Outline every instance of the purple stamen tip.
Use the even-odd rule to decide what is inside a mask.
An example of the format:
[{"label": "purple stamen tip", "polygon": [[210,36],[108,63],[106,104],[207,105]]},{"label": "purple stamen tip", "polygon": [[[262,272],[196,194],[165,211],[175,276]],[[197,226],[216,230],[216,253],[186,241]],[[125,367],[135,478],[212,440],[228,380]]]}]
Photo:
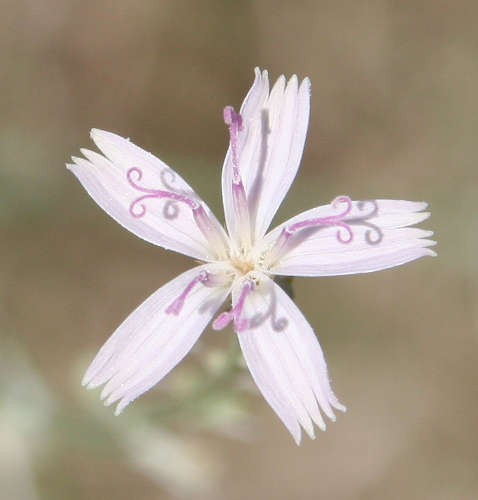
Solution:
[{"label": "purple stamen tip", "polygon": [[232,106],[225,106],[223,113],[224,122],[229,127],[230,142],[232,153],[232,161],[233,165],[237,168],[239,163],[238,156],[237,148],[238,140],[238,133],[242,130],[243,126],[242,118],[240,114],[236,112]]},{"label": "purple stamen tip", "polygon": [[229,312],[224,312],[222,313],[213,321],[212,326],[214,330],[220,330],[224,329],[232,320],[233,318],[233,314],[230,310]]},{"label": "purple stamen tip", "polygon": [[169,305],[166,310],[166,313],[169,314],[179,315],[180,312],[184,304],[184,300],[182,300],[178,298]]},{"label": "purple stamen tip", "polygon": [[242,130],[242,116],[236,112],[232,106],[225,106],[223,113],[223,117],[224,121],[227,126],[237,128],[238,132]]},{"label": "purple stamen tip", "polygon": [[231,106],[226,106],[223,111],[223,117],[225,124],[229,126],[232,124],[233,120],[233,113],[235,112],[233,107]]},{"label": "purple stamen tip", "polygon": [[191,291],[197,283],[206,283],[209,278],[209,273],[206,271],[201,271],[186,287],[183,291],[165,310],[166,314],[171,314],[178,315],[181,311],[187,297]]},{"label": "purple stamen tip", "polygon": [[253,283],[249,281],[244,284],[239,298],[235,306],[229,311],[221,313],[214,321],[212,325],[213,329],[220,330],[224,328],[232,321],[234,322],[234,328],[236,332],[240,332],[248,328],[249,324],[248,320],[241,317],[244,304],[246,298],[253,288]]}]

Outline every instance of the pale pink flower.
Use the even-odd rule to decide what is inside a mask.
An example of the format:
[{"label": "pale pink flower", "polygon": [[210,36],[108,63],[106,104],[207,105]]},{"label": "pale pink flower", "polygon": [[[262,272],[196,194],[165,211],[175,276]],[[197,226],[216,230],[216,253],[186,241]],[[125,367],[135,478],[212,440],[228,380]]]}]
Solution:
[{"label": "pale pink flower", "polygon": [[[224,120],[229,128],[230,144],[222,170],[222,191],[227,233],[206,204],[179,175],[159,159],[118,135],[94,129],[90,135],[103,155],[82,148],[84,158],[74,158],[69,167],[98,205],[128,230],[151,243],[188,255],[203,262],[163,286],[131,313],[103,346],[87,370],[82,383],[91,389],[104,384],[101,396],[107,405],[118,401],[115,414],[158,382],[188,353],[210,321],[214,329],[222,329],[231,323],[237,335],[245,360],[256,383],[263,395],[299,444],[302,426],[313,439],[313,423],[325,430],[322,412],[335,421],[334,409],[346,411],[332,391],[322,350],[311,327],[293,301],[273,280],[273,276],[328,276],[372,272],[396,266],[436,252],[430,250],[432,232],[410,227],[427,219],[426,203],[390,200],[353,201],[347,196],[336,197],[330,204],[314,208],[296,216],[267,233],[269,226],[296,175],[302,155],[309,120],[310,82],[307,77],[299,84],[295,75],[287,82],[282,75],[269,93],[268,73],[256,68],[254,82],[238,113],[230,106],[224,108]],[[232,308],[213,318],[230,293],[232,297]]]}]

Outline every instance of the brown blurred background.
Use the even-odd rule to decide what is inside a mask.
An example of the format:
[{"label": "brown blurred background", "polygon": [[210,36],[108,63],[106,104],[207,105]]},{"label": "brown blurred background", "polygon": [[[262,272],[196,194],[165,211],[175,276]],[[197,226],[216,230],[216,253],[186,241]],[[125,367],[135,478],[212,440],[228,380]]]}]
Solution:
[{"label": "brown blurred background", "polygon": [[[246,499],[474,499],[478,498],[477,377],[478,283],[477,164],[478,102],[478,4],[474,1],[239,1],[85,1],[23,0],[0,2],[0,218],[1,232],[0,287],[0,499]],[[255,65],[269,69],[271,78],[294,73],[312,78],[312,112],[307,144],[299,176],[276,221],[346,193],[354,198],[393,198],[429,201],[433,217],[423,225],[436,231],[439,256],[378,274],[294,281],[296,300],[317,331],[328,360],[335,390],[349,410],[316,439],[297,446],[251,383],[248,373],[237,362],[233,332],[206,332],[197,348],[166,380],[117,418],[98,401],[98,392],[83,391],[79,381],[92,356],[123,318],[155,289],[192,264],[187,258],[158,249],[129,234],[96,206],[63,164],[83,146],[91,147],[89,128],[98,127],[129,137],[177,169],[220,215],[219,181],[228,136],[220,115],[225,104],[239,105],[251,83]]]}]

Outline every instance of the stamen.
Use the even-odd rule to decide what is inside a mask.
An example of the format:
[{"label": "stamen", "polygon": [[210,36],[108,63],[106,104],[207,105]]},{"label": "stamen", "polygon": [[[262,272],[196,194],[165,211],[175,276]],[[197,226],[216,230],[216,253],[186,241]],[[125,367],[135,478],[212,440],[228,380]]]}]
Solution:
[{"label": "stamen", "polygon": [[331,203],[332,208],[336,209],[340,203],[345,203],[346,207],[342,212],[336,215],[308,219],[295,223],[290,226],[283,229],[270,252],[269,257],[271,261],[277,260],[283,253],[286,245],[292,235],[298,230],[309,227],[326,226],[337,226],[346,230],[347,234],[346,238],[343,237],[340,228],[336,234],[337,239],[340,243],[347,244],[353,242],[353,233],[350,225],[342,221],[351,211],[353,207],[352,200],[347,196],[338,196]]},{"label": "stamen", "polygon": [[165,311],[167,314],[171,314],[178,315],[180,312],[188,295],[198,282],[206,285],[211,275],[206,271],[201,271],[185,288],[183,292],[167,307]]},{"label": "stamen", "polygon": [[234,328],[236,332],[240,332],[248,328],[249,322],[247,319],[241,317],[242,312],[245,300],[247,296],[253,289],[254,283],[248,280],[243,285],[240,296],[235,306],[229,311],[221,313],[214,321],[212,325],[213,329],[218,330],[222,330],[232,321],[234,321]]},{"label": "stamen", "polygon": [[232,106],[226,106],[223,113],[224,121],[229,128],[230,142],[232,157],[233,170],[232,181],[232,189],[233,205],[236,218],[238,222],[238,228],[243,246],[249,246],[251,242],[250,231],[250,217],[249,213],[246,193],[239,170],[238,143],[238,134],[243,128],[243,123],[241,115],[235,111]]},{"label": "stamen", "polygon": [[[174,202],[181,202],[185,204],[192,210],[194,219],[198,227],[206,239],[219,254],[223,253],[226,247],[226,243],[223,234],[217,224],[209,217],[204,208],[199,202],[182,194],[169,191],[148,188],[138,185],[136,182],[141,180],[143,173],[138,167],[132,167],[127,172],[127,179],[130,185],[135,189],[146,194],[136,199],[130,204],[129,211],[132,216],[136,218],[142,218],[146,213],[146,207],[142,202],[147,199],[153,198],[164,199],[168,199]],[[137,177],[134,180],[133,176]]]}]

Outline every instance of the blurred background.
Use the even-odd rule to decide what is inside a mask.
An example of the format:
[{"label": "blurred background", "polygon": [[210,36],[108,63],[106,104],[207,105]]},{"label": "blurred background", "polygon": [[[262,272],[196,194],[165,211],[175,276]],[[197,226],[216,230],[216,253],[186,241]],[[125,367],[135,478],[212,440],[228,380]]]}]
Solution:
[{"label": "blurred background", "polygon": [[[358,1],[165,1],[5,0],[1,2],[0,155],[0,499],[244,499],[476,499],[478,495],[477,371],[478,289],[477,173],[478,89],[478,4],[472,0]],[[222,218],[219,181],[228,138],[221,111],[227,103],[238,107],[250,85],[255,65],[267,68],[273,81],[282,73],[312,78],[312,112],[307,144],[298,177],[275,222],[346,193],[355,199],[391,198],[429,201],[433,217],[422,226],[435,230],[439,256],[376,274],[294,281],[295,300],[315,328],[327,357],[335,391],[349,410],[324,432],[298,447],[259,394],[242,365],[233,333],[207,330],[192,353],[166,379],[117,418],[99,402],[99,391],[84,391],[79,382],[95,352],[130,311],[157,288],[192,264],[187,258],[158,249],[128,233],[98,208],[63,164],[82,147],[93,147],[88,134],[92,126],[116,132],[159,156],[183,176]]]}]

